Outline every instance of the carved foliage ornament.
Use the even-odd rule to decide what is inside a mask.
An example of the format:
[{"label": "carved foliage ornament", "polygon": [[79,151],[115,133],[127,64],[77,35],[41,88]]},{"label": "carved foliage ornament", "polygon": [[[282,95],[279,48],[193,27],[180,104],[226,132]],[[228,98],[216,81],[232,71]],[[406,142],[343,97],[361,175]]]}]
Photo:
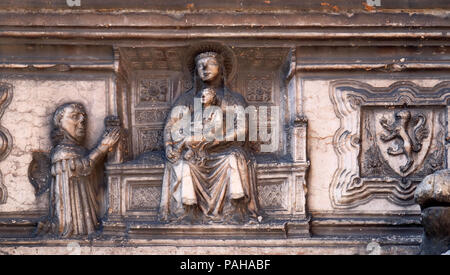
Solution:
[{"label": "carved foliage ornament", "polygon": [[168,89],[168,79],[152,79],[150,80],[141,80],[140,84],[139,97],[139,102],[150,102],[152,103],[157,102],[166,102],[167,100],[169,87]]},{"label": "carved foliage ornament", "polygon": [[145,129],[139,129],[139,152],[154,151],[162,150],[164,148],[163,139],[163,130],[161,129],[147,129],[143,128]]},{"label": "carved foliage ornament", "polygon": [[271,103],[273,100],[272,95],[273,85],[273,81],[272,76],[268,75],[262,76],[254,76],[247,80],[246,81],[245,94],[246,92],[246,98],[248,102],[263,103]]},{"label": "carved foliage ornament", "polygon": [[137,110],[135,114],[136,119],[136,123],[141,124],[161,124],[165,121],[168,114],[168,110],[164,109],[158,109],[156,110]]},{"label": "carved foliage ornament", "polygon": [[334,136],[333,143],[338,159],[338,168],[334,174],[330,189],[330,195],[332,203],[335,208],[351,208],[368,202],[376,197],[387,199],[395,204],[405,206],[414,204],[414,191],[418,183],[427,175],[446,167],[445,153],[445,140],[447,136],[447,106],[450,99],[450,82],[444,82],[432,88],[426,88],[420,87],[411,82],[397,82],[386,88],[379,88],[357,81],[337,81],[332,83],[330,91],[330,97],[333,103],[336,115],[341,120],[341,125]]},{"label": "carved foliage ornament", "polygon": [[[0,125],[0,161],[5,159],[9,154],[12,148],[12,138],[8,130]],[[13,89],[12,85],[5,83],[0,82],[0,118],[2,117],[7,107],[11,102],[13,94]],[[3,177],[0,171],[0,204],[6,203],[7,197],[7,190],[3,183]]]}]

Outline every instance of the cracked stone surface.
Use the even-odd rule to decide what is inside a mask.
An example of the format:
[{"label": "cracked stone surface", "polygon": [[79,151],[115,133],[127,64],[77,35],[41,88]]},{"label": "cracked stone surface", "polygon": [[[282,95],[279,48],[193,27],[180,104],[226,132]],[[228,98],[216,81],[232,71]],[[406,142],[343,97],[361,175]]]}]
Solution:
[{"label": "cracked stone surface", "polygon": [[[339,118],[337,118],[329,95],[330,83],[332,80],[325,80],[303,79],[302,88],[304,102],[301,108],[308,119],[308,138],[307,142],[308,146],[307,150],[308,157],[311,162],[311,166],[308,176],[308,208],[313,212],[333,211],[329,196],[329,186],[334,173],[338,165],[338,159],[334,149],[333,142],[334,135],[340,126]],[[408,210],[420,212],[419,207],[415,205],[408,207],[401,207],[382,199],[374,199],[367,204],[356,207],[355,210],[362,211],[368,213],[377,213],[381,214],[394,211],[403,212]],[[375,87],[386,87],[401,79],[388,80],[366,79],[363,81]],[[420,86],[431,87],[439,83],[439,80],[431,79],[418,79],[413,82]]]}]

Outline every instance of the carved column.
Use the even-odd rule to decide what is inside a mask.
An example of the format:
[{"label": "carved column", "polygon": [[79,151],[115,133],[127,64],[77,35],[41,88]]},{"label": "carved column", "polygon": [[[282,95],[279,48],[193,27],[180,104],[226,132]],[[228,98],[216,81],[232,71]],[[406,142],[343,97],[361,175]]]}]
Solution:
[{"label": "carved column", "polygon": [[302,231],[309,230],[309,216],[307,213],[307,204],[306,199],[307,189],[306,174],[309,168],[310,163],[307,157],[307,130],[308,120],[303,111],[303,96],[299,79],[296,74],[297,66],[296,48],[292,48],[288,56],[286,80],[287,92],[289,100],[288,106],[290,119],[288,143],[287,145],[295,168],[292,171],[292,199],[291,210],[292,216],[303,222],[298,222],[290,223],[290,228],[288,229],[291,234]]},{"label": "carved column", "polygon": [[[121,77],[119,74],[119,69],[120,53],[118,48],[114,48],[114,78],[111,82],[113,83],[112,92],[110,95],[112,98],[110,113],[112,114],[105,119],[105,127],[109,128],[122,126],[121,120],[119,116],[119,109],[123,109],[123,104],[121,105],[123,98],[121,94],[121,82],[120,84]],[[107,160],[109,164],[117,164],[123,162],[123,156],[124,138],[122,138],[117,144],[112,152],[108,153]],[[122,121],[124,120],[122,117]]]}]

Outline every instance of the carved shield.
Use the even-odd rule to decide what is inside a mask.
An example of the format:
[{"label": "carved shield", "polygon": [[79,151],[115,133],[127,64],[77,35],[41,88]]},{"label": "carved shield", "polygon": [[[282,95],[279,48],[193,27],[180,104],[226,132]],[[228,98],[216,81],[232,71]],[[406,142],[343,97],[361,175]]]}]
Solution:
[{"label": "carved shield", "polygon": [[376,142],[379,149],[384,160],[396,173],[402,177],[407,177],[422,167],[431,145],[434,134],[434,126],[435,114],[433,110],[419,109],[396,109],[387,111],[383,109],[374,112],[374,122],[376,134]]}]

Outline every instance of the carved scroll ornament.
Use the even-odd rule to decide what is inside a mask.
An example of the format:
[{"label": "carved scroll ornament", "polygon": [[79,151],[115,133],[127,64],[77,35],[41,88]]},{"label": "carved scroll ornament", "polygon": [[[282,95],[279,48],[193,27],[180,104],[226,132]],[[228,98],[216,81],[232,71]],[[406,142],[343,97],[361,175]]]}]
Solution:
[{"label": "carved scroll ornament", "polygon": [[[0,161],[4,160],[9,154],[12,148],[12,138],[8,130],[0,125]],[[13,94],[13,86],[9,84],[0,82],[0,118],[2,117],[7,107],[11,102]],[[0,204],[6,203],[7,197],[7,191],[6,187],[3,183],[3,176],[0,171]]]}]

